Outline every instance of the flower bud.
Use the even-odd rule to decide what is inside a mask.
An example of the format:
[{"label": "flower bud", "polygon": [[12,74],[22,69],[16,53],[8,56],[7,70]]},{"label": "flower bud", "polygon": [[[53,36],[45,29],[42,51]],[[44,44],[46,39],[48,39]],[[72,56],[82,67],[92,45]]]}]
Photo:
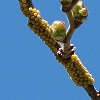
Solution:
[{"label": "flower bud", "polygon": [[64,40],[66,33],[66,24],[64,22],[60,21],[54,21],[51,26],[52,30],[53,30],[52,37],[54,37],[56,41],[61,42]]},{"label": "flower bud", "polygon": [[72,10],[73,16],[77,22],[82,23],[87,19],[88,11],[83,2],[82,1],[78,1],[76,5],[74,6]]},{"label": "flower bud", "polygon": [[80,16],[87,16],[88,14],[88,12],[86,8],[83,8],[78,12],[82,15]]}]

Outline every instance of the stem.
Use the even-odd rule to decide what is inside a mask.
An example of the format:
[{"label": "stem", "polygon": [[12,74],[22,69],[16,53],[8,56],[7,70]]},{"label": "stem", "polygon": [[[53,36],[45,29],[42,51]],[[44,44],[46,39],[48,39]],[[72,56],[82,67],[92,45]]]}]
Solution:
[{"label": "stem", "polygon": [[100,96],[97,96],[97,91],[93,85],[90,85],[86,88],[84,88],[88,94],[91,98],[91,100],[100,100]]},{"label": "stem", "polygon": [[32,0],[26,0],[28,7],[33,7],[34,9],[34,5],[32,4]]},{"label": "stem", "polygon": [[73,34],[76,28],[75,27],[75,20],[74,19],[71,11],[67,12],[66,13],[69,24],[69,26],[66,32],[66,36],[64,42],[63,41],[64,45],[64,53],[66,54],[62,55],[64,59],[70,56],[71,56],[68,51],[69,51],[70,47],[70,41]]},{"label": "stem", "polygon": [[[66,8],[68,9],[64,8],[64,12],[65,12],[68,18],[69,24],[69,25],[68,29],[66,33],[66,37],[63,43],[64,43],[64,50],[65,52],[64,57],[68,56],[66,55],[68,51],[68,50],[70,47],[70,41],[74,31],[75,31],[76,27],[76,24],[74,18],[73,18],[71,10],[73,7],[77,2],[78,1],[80,0],[73,0],[73,4],[68,8]],[[97,95],[97,91],[94,87],[93,85],[89,85],[86,89],[84,86],[84,88],[88,94],[92,99],[90,100],[100,100],[100,94],[98,97]],[[34,9],[34,5],[32,4],[32,0],[26,0],[28,8],[29,7],[33,7]],[[56,45],[55,45],[58,50],[61,46],[60,44],[56,42]],[[22,0],[17,0],[20,1]],[[71,11],[68,11],[69,10]]]},{"label": "stem", "polygon": [[69,26],[66,33],[66,38],[65,43],[68,43],[70,46],[70,41],[72,36],[75,29],[75,21],[72,15],[72,12],[70,11],[66,13],[69,23]]}]

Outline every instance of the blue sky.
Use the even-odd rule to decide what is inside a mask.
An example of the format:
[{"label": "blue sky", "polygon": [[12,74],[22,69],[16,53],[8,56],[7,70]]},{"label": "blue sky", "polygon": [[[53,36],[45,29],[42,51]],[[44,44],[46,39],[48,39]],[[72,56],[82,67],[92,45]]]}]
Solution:
[{"label": "blue sky", "polygon": [[[81,100],[89,100],[89,97],[83,88],[79,87],[76,86],[70,79],[66,71],[62,65],[56,61],[55,57],[49,49],[45,44],[45,43],[41,41],[39,37],[32,32],[27,26],[27,18],[23,16],[22,12],[20,11],[18,1],[16,0],[3,0],[0,3],[0,12],[1,10],[0,19],[0,100]],[[100,76],[99,78],[100,70],[100,56],[99,58],[100,52],[100,24],[99,3],[96,1],[91,2],[91,0],[84,0],[84,2],[87,7],[89,11],[89,13],[88,20],[77,29],[74,34],[71,41],[76,47],[76,53],[80,58],[89,71],[93,76],[95,78],[95,82],[94,84],[97,89],[100,90]],[[34,0],[34,3],[35,7],[41,11],[42,18],[46,20],[51,24],[54,20],[61,20],[67,23],[67,20],[65,15],[60,9],[60,4],[58,0],[50,0],[49,2],[45,0],[40,1],[38,0]]]}]

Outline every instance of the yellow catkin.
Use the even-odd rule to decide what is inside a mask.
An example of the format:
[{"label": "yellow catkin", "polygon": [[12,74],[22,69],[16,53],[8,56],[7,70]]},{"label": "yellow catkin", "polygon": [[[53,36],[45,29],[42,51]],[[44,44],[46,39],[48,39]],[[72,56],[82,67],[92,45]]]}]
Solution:
[{"label": "yellow catkin", "polygon": [[22,7],[25,8],[26,8],[26,4],[22,3]]},{"label": "yellow catkin", "polygon": [[28,7],[25,7],[24,10],[26,12],[28,12]]},{"label": "yellow catkin", "polygon": [[22,3],[25,4],[26,4],[26,0],[22,0]]},{"label": "yellow catkin", "polygon": [[46,26],[48,25],[48,22],[46,20],[42,19],[42,24]]},{"label": "yellow catkin", "polygon": [[[32,20],[36,18],[35,17],[33,14],[31,17],[30,15],[30,19],[32,19]],[[34,20],[34,21],[35,21],[36,20]]]},{"label": "yellow catkin", "polygon": [[41,19],[41,16],[39,15],[36,16],[38,17],[36,18]]},{"label": "yellow catkin", "polygon": [[[67,70],[68,73],[70,77],[77,86],[81,86],[87,88],[90,83],[91,86],[94,82],[94,78],[93,80],[92,76],[88,71],[83,65],[82,63],[76,54],[75,54],[73,55],[72,55],[70,59],[68,61],[64,62],[65,61],[61,61],[59,62],[63,64],[61,65],[64,65]],[[57,60],[59,60],[58,57]]]},{"label": "yellow catkin", "polygon": [[33,11],[34,12],[32,7],[30,7],[29,10],[31,13]]}]

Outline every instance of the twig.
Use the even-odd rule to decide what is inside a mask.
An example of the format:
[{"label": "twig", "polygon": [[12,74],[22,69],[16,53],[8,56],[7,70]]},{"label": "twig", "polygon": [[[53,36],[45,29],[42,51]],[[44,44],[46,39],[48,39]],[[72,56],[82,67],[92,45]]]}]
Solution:
[{"label": "twig", "polygon": [[32,0],[26,0],[28,7],[33,7],[34,9],[34,6],[32,2]]},{"label": "twig", "polygon": [[68,53],[70,53],[69,48],[70,50],[70,41],[73,34],[76,28],[75,27],[75,21],[72,15],[72,12],[70,11],[68,12],[66,12],[67,18],[68,16],[69,26],[67,30],[65,39],[63,43],[64,43],[64,53],[66,53],[62,55],[62,59],[63,57],[64,59],[70,57],[68,56],[72,56]]},{"label": "twig", "polygon": [[[76,27],[76,23],[73,17],[71,10],[73,7],[79,0],[73,0],[73,1],[72,5],[68,8],[65,8],[64,6],[64,9],[62,5],[62,11],[66,13],[67,17],[68,17],[69,25],[68,29],[66,33],[66,37],[63,43],[64,43],[64,50],[65,54],[62,56],[64,57],[68,56],[68,52],[67,54],[69,47],[70,49],[70,41],[74,31],[75,31]],[[91,98],[91,100],[100,100],[100,94],[98,97],[97,92],[97,90],[95,89],[93,85],[89,85],[87,88],[83,87]],[[26,0],[28,8],[29,7],[33,7],[34,9],[34,5],[32,4],[32,0]],[[61,46],[60,44],[56,42],[56,45],[55,45],[58,50]],[[17,0],[20,1],[22,0]]]},{"label": "twig", "polygon": [[71,11],[70,11],[66,13],[68,18],[69,24],[69,26],[66,33],[66,39],[64,43],[64,44],[68,44],[70,47],[70,41],[73,34],[75,30],[75,21],[72,15]]},{"label": "twig", "polygon": [[91,100],[100,100],[100,94],[98,97],[97,92],[97,91],[95,87],[92,85],[90,85],[86,88],[84,88],[88,94],[91,98]]}]

